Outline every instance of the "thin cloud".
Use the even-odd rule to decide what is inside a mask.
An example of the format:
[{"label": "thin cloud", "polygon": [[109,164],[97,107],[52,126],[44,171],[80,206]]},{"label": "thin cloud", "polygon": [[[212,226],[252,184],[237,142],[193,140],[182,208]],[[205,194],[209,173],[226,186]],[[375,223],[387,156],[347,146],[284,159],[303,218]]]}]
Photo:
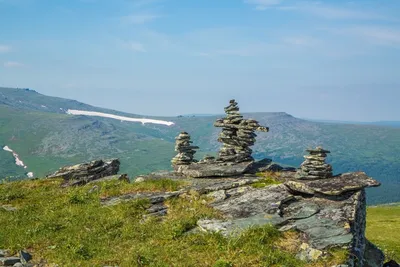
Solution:
[{"label": "thin cloud", "polygon": [[142,53],[146,52],[146,49],[145,49],[143,44],[138,42],[132,41],[128,42],[125,45],[127,48],[136,52],[140,52]]},{"label": "thin cloud", "polygon": [[124,16],[120,18],[122,23],[129,24],[134,24],[138,25],[148,23],[160,17],[159,15],[151,14],[131,14],[133,15]]},{"label": "thin cloud", "polygon": [[24,64],[19,62],[13,61],[6,61],[8,62],[4,62],[3,66],[7,68],[16,68],[23,67],[26,65]]},{"label": "thin cloud", "polygon": [[260,10],[264,10],[268,8],[273,8],[278,10],[287,11],[292,11],[301,12],[312,15],[318,17],[328,19],[347,19],[370,20],[386,20],[390,21],[395,19],[385,16],[381,15],[371,11],[362,10],[359,7],[356,11],[357,6],[353,6],[351,7],[326,5],[326,4],[319,2],[308,2],[306,1],[283,5],[283,0],[245,0],[245,3],[256,5],[256,9]]},{"label": "thin cloud", "polygon": [[283,0],[245,0],[244,2],[248,4],[250,4],[255,5],[257,10],[264,10],[273,6],[279,5],[282,1]]},{"label": "thin cloud", "polygon": [[6,45],[0,45],[0,53],[6,53],[10,51],[11,51],[11,47]]},{"label": "thin cloud", "polygon": [[353,37],[358,38],[373,44],[378,45],[382,45],[398,47],[400,46],[400,31],[390,28],[371,26],[355,26],[351,27],[336,29],[330,29],[334,33],[341,34],[345,34]]},{"label": "thin cloud", "polygon": [[310,37],[302,36],[299,36],[295,37],[287,37],[283,39],[284,43],[292,45],[301,46],[312,47],[316,46],[319,42],[318,40]]}]

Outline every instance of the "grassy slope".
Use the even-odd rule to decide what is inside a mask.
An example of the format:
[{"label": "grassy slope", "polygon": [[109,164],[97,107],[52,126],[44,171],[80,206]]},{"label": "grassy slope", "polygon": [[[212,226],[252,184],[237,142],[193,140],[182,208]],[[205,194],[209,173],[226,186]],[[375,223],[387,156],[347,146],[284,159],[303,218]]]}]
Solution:
[{"label": "grassy slope", "polygon": [[12,109],[0,105],[0,146],[7,145],[17,152],[29,169],[16,168],[11,153],[1,151],[0,156],[3,160],[0,166],[5,168],[1,171],[10,174],[22,174],[28,171],[32,171],[38,176],[42,176],[57,169],[63,165],[84,162],[92,159],[116,157],[121,158],[122,164],[121,172],[127,172],[132,175],[164,168],[166,163],[172,158],[174,154],[172,142],[165,141],[159,138],[159,133],[151,128],[153,126],[131,125],[110,119],[100,120],[90,117],[77,117],[60,114],[36,112]]},{"label": "grassy slope", "polygon": [[367,210],[367,229],[366,234],[368,239],[378,246],[384,251],[387,256],[387,259],[393,259],[400,262],[400,203],[397,205],[388,205],[369,207]]},{"label": "grassy slope", "polygon": [[139,184],[129,184],[114,181],[98,184],[99,190],[89,193],[93,185],[89,185],[78,188],[68,188],[60,189],[60,180],[37,180],[0,184],[0,205],[13,205],[19,209],[14,212],[7,212],[0,208],[0,247],[15,250],[26,248],[33,252],[35,262],[45,258],[50,263],[57,263],[63,266],[101,266],[105,265],[132,266],[217,266],[222,267],[233,266],[325,266],[328,262],[330,266],[342,260],[344,256],[343,252],[336,251],[331,258],[307,265],[295,259],[293,255],[299,247],[298,235],[294,233],[283,234],[269,226],[250,229],[240,236],[226,238],[218,234],[199,233],[187,235],[186,232],[194,227],[198,218],[219,218],[219,214],[208,206],[206,199],[191,194],[185,198],[168,201],[169,212],[165,219],[149,218],[143,222],[142,217],[148,204],[146,201],[134,201],[110,207],[101,207],[98,197],[136,191],[176,190],[181,184],[168,180],[149,181]]}]

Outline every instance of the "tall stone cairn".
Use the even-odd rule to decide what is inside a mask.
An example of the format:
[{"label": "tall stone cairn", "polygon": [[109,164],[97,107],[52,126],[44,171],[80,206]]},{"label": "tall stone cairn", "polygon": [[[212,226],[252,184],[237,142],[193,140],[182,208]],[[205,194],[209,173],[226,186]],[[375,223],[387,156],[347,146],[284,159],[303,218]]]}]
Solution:
[{"label": "tall stone cairn", "polygon": [[318,179],[323,179],[332,177],[332,166],[325,162],[327,155],[331,151],[325,150],[320,146],[315,149],[310,149],[306,150],[310,154],[305,156],[304,155],[305,160],[302,164],[296,175],[297,178],[302,179],[311,179],[309,180]]},{"label": "tall stone cairn", "polygon": [[243,119],[243,116],[239,112],[238,103],[234,100],[230,100],[229,104],[230,105],[224,108],[226,114],[226,118],[218,119],[214,124],[215,127],[222,127],[222,131],[219,135],[218,141],[224,144],[223,145],[219,152],[217,162],[225,162],[238,163],[242,162],[253,161],[252,152],[250,146],[254,145],[256,136],[255,131],[269,132],[269,128],[261,126],[259,124],[256,120],[250,119]]},{"label": "tall stone cairn", "polygon": [[194,162],[195,162],[194,157],[194,155],[199,147],[197,146],[191,146],[192,142],[190,139],[190,135],[186,132],[181,132],[176,138],[175,151],[179,153],[171,160],[171,162],[173,166],[184,165],[188,165]]}]

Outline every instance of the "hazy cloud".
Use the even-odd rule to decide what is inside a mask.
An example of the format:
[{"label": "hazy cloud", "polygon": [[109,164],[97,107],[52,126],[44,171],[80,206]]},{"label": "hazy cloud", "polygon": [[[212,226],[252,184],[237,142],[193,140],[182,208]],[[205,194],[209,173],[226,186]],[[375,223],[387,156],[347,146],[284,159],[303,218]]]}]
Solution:
[{"label": "hazy cloud", "polygon": [[121,21],[122,23],[131,24],[144,24],[152,21],[161,16],[153,14],[152,14],[134,14],[130,15],[121,17]]},{"label": "hazy cloud", "polygon": [[8,62],[4,62],[3,66],[7,68],[14,68],[22,67],[26,66],[22,63],[14,61],[6,61]]},{"label": "hazy cloud", "polygon": [[0,43],[0,53],[5,53],[11,51],[11,47],[6,45],[1,45]]},{"label": "hazy cloud", "polygon": [[317,45],[319,42],[318,40],[310,37],[303,36],[299,36],[297,37],[289,37],[283,38],[283,41],[288,44],[299,46],[309,46],[309,47]]},{"label": "hazy cloud", "polygon": [[388,45],[398,47],[400,48],[400,30],[390,28],[374,26],[355,26],[351,27],[332,29],[331,31],[338,34],[344,34],[363,39],[364,41],[368,41],[370,43],[381,45]]},{"label": "hazy cloud", "polygon": [[245,0],[244,2],[248,4],[251,4],[256,5],[256,9],[259,10],[264,10],[272,6],[274,6],[279,4],[283,1],[281,0]]},{"label": "hazy cloud", "polygon": [[135,41],[129,41],[131,42],[126,42],[125,45],[127,48],[136,52],[146,52],[146,51],[143,44]]}]

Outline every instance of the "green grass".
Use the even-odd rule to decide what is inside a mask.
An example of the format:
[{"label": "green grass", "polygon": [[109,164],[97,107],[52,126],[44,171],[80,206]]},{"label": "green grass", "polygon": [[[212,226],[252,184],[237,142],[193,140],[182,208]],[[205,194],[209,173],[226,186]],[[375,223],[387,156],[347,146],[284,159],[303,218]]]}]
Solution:
[{"label": "green grass", "polygon": [[[128,184],[116,181],[97,183],[98,189],[89,193],[93,185],[71,188],[60,188],[61,181],[56,179],[7,182],[0,185],[0,205],[11,205],[19,209],[11,213],[0,208],[0,247],[10,249],[14,252],[20,249],[28,249],[34,256],[34,263],[44,259],[50,264],[58,264],[62,266],[101,266],[105,265],[132,266],[291,266],[324,266],[318,263],[307,265],[294,257],[299,239],[295,233],[283,234],[271,226],[252,228],[237,236],[227,237],[214,233],[186,233],[196,226],[197,220],[201,218],[221,218],[220,214],[207,205],[207,199],[195,195],[170,200],[165,204],[170,208],[165,218],[143,217],[149,204],[147,200],[137,200],[106,207],[100,205],[100,197],[122,193],[144,191],[173,190],[179,189],[182,184],[169,180],[148,181],[136,184]],[[320,262],[334,262],[329,259]],[[295,245],[290,246],[294,241]]]},{"label": "green grass", "polygon": [[277,184],[281,184],[281,182],[277,180],[277,178],[279,175],[279,173],[273,172],[260,172],[255,174],[257,175],[255,176],[262,177],[258,182],[252,184],[251,186],[255,188],[262,188],[271,185]]},{"label": "green grass", "polygon": [[387,260],[393,259],[400,262],[400,204],[398,205],[393,205],[370,207],[367,210],[367,226],[366,235],[368,239],[382,249],[385,253]]}]

